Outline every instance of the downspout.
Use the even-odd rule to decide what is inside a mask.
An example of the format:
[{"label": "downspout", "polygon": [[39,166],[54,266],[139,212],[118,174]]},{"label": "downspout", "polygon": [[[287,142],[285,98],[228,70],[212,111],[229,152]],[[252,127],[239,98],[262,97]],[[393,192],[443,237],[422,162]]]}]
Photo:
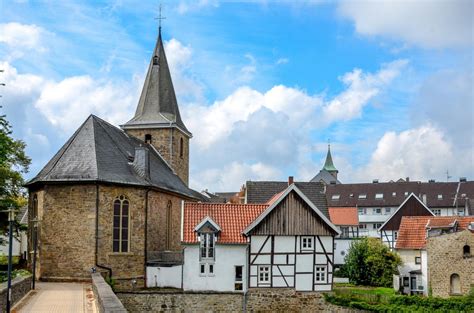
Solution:
[{"label": "downspout", "polygon": [[250,272],[249,264],[250,252],[250,244],[248,244],[246,249],[246,253],[248,257],[246,259],[246,273],[245,278],[246,276],[246,281],[244,287],[245,289],[243,297],[242,311],[245,313],[247,312],[247,296],[249,288]]},{"label": "downspout", "polygon": [[185,291],[184,290],[184,261],[185,251],[186,247],[184,247],[182,251],[183,255],[183,264],[181,266],[181,290]]},{"label": "downspout", "polygon": [[99,238],[98,234],[99,230],[98,231],[99,225],[99,185],[100,184],[96,183],[96,230],[95,238],[96,236],[95,255],[95,266],[106,270],[109,272],[109,279],[112,279],[112,268],[102,265],[98,264],[98,247],[99,241],[98,243]]},{"label": "downspout", "polygon": [[148,196],[151,189],[147,189],[146,191],[145,198],[145,223],[144,230],[145,234],[144,239],[144,275],[144,285],[146,289],[147,287],[147,259],[148,261],[147,254],[147,249],[148,221],[148,203],[149,205]]}]

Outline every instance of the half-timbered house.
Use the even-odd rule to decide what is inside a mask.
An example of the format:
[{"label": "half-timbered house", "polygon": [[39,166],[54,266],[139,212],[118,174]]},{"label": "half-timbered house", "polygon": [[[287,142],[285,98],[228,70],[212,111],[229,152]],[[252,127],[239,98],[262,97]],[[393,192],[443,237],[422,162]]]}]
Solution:
[{"label": "half-timbered house", "polygon": [[334,261],[334,237],[339,234],[337,227],[315,206],[295,184],[291,184],[286,190],[276,197],[264,212],[247,227],[243,232],[249,239],[250,244],[249,259],[249,271],[248,276],[249,288],[294,288],[299,291],[326,291],[332,289]]},{"label": "half-timbered house", "polygon": [[394,249],[395,245],[398,235],[402,218],[402,217],[407,216],[434,216],[435,214],[413,193],[411,193],[396,210],[379,229],[380,237],[383,243],[387,244],[391,248],[389,249]]}]

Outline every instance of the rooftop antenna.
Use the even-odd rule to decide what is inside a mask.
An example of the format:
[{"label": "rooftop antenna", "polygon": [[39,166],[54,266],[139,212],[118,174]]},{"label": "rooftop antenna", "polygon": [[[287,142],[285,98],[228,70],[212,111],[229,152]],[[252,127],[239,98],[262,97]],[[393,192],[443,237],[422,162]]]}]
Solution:
[{"label": "rooftop antenna", "polygon": [[447,183],[448,181],[449,183],[449,179],[453,177],[449,175],[449,170],[446,170]]},{"label": "rooftop antenna", "polygon": [[162,16],[162,5],[160,2],[159,9],[159,16],[154,18],[159,21],[159,32],[161,35],[161,24],[162,20],[166,19],[166,17]]}]

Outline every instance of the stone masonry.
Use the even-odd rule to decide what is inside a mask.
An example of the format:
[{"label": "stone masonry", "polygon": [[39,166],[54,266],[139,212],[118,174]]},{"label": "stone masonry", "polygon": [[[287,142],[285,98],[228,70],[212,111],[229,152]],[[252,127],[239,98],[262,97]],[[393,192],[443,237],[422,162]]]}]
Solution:
[{"label": "stone masonry", "polygon": [[[30,291],[31,287],[31,275],[26,277],[18,277],[12,280],[12,306],[18,302]],[[7,282],[0,284],[0,312],[4,312],[6,310],[7,290]]]},{"label": "stone masonry", "polygon": [[[474,248],[474,234],[467,230],[428,238],[427,245],[429,286],[433,296],[447,297],[450,296],[450,280],[452,274],[458,274],[460,278],[462,294],[468,294],[471,288],[474,288],[474,258],[472,252]],[[463,247],[468,244],[471,248],[471,257],[464,257],[463,252]]]},{"label": "stone masonry", "polygon": [[[117,289],[130,289],[144,287],[145,281],[145,207],[148,202],[147,222],[148,226],[147,251],[180,251],[180,241],[181,199],[173,195],[140,187],[132,187],[113,185],[76,184],[72,185],[47,185],[38,190],[30,192],[30,204],[33,204],[32,198],[37,195],[39,224],[38,233],[37,278],[44,280],[75,281],[90,280],[90,271],[93,266],[99,271],[107,271],[96,264],[96,208],[97,194],[99,204],[98,243],[97,264],[112,269],[112,273]],[[113,201],[122,194],[130,202],[130,250],[125,253],[113,253]],[[30,209],[30,215],[35,210]],[[30,248],[32,246],[30,233]],[[30,255],[30,266],[32,260]]]},{"label": "stone masonry", "polygon": [[345,313],[362,311],[335,306],[325,302],[323,294],[315,292],[297,292],[293,289],[252,289],[246,296],[242,293],[217,293],[195,292],[183,292],[168,290],[135,292],[137,293],[121,292],[116,294],[128,311],[133,312],[245,312],[336,312]]},{"label": "stone masonry", "polygon": [[[175,128],[148,128],[146,129],[126,129],[127,134],[128,134],[144,141],[146,134],[150,134],[152,137],[151,143],[158,151],[164,159],[181,179],[188,186],[189,178],[189,138],[180,131]],[[183,148],[182,157],[180,154],[180,144],[181,138],[183,141]],[[172,143],[170,146],[170,140]]]}]

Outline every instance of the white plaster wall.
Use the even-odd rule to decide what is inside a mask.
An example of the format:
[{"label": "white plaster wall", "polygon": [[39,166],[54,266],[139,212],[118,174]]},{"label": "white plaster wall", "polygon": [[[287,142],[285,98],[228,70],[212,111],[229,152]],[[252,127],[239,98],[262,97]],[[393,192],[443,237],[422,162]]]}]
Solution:
[{"label": "white plaster wall", "polygon": [[336,238],[335,240],[334,259],[334,263],[337,265],[341,265],[345,263],[344,260],[345,257],[348,253],[349,249],[351,245],[354,240],[350,239],[340,239]]},{"label": "white plaster wall", "polygon": [[214,275],[200,275],[199,245],[186,245],[184,253],[183,286],[183,290],[208,291],[234,291],[235,275],[235,266],[243,266],[243,275],[242,282],[245,291],[247,284],[247,245],[221,245],[216,242],[215,250]]},{"label": "white plaster wall", "polygon": [[421,253],[421,263],[422,277],[423,293],[426,296],[428,296],[428,285],[429,287],[428,280],[428,265],[427,252],[426,250],[422,250]]},{"label": "white plaster wall", "polygon": [[[25,242],[25,246],[22,250],[22,246],[20,241],[14,238],[13,237],[13,241],[12,254],[14,256],[20,256],[25,250],[26,252],[26,240]],[[0,254],[7,255],[8,255],[9,251],[8,238],[7,236],[1,236],[3,242],[4,241],[5,241],[5,245],[1,245],[0,248]],[[25,237],[27,236],[23,236],[23,238]]]},{"label": "white plaster wall", "polygon": [[420,264],[415,264],[415,257],[421,257],[421,253],[420,250],[406,249],[400,249],[395,251],[400,255],[403,263],[400,267],[399,265],[399,270],[400,274],[406,276],[407,274],[408,276],[410,271],[422,269]]},{"label": "white plaster wall", "polygon": [[146,267],[147,279],[147,287],[164,287],[181,288],[182,268],[181,264],[180,266],[164,267]]}]

